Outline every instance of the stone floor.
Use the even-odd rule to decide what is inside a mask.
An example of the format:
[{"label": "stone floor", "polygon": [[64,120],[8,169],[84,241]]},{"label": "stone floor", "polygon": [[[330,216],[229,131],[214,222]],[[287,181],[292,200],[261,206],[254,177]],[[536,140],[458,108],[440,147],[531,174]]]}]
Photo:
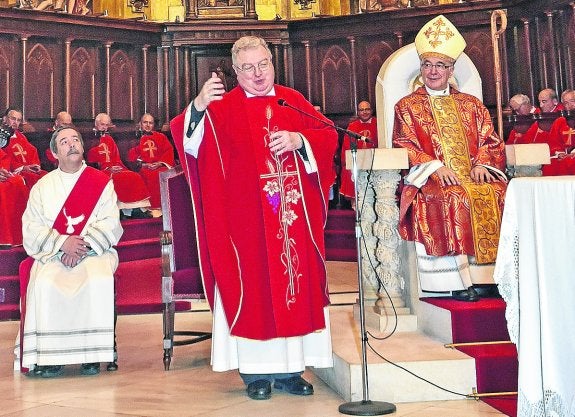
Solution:
[{"label": "stone floor", "polygon": [[[338,407],[345,401],[308,369],[305,375],[315,386],[315,395],[301,398],[275,391],[270,401],[251,401],[245,394],[245,388],[236,372],[216,373],[210,370],[210,342],[204,342],[194,345],[176,347],[170,371],[164,372],[162,358],[162,317],[156,314],[119,317],[117,331],[119,350],[119,371],[110,373],[103,371],[99,376],[87,377],[79,375],[79,366],[66,366],[64,376],[54,379],[28,378],[12,371],[13,345],[19,322],[0,322],[0,392],[0,416],[69,417],[150,416],[256,417],[305,416],[322,417],[339,416]],[[404,417],[494,417],[504,415],[484,403],[472,400],[396,403],[397,411],[392,415]],[[330,263],[330,283],[339,311],[353,308],[346,302],[355,298],[357,287],[354,283],[355,264]],[[210,330],[211,314],[198,304],[196,311],[177,315],[176,327]],[[349,325],[332,319],[332,332],[337,333],[337,326]],[[357,348],[350,342],[350,348]]]}]

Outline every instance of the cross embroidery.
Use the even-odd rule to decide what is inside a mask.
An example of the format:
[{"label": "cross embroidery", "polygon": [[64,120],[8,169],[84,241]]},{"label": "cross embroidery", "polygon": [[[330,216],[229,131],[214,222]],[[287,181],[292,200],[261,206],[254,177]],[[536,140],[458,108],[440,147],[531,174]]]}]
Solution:
[{"label": "cross embroidery", "polygon": [[25,150],[24,149],[21,144],[20,144],[17,143],[12,146],[18,150],[12,154],[15,156],[21,157],[22,162],[26,163],[26,159],[27,151]]},{"label": "cross embroidery", "polygon": [[143,151],[149,153],[150,158],[151,157],[154,157],[155,155],[154,151],[157,150],[157,146],[156,148],[155,143],[153,140],[147,140],[144,144],[145,148],[144,146]]},{"label": "cross embroidery", "polygon": [[572,140],[572,136],[575,132],[575,129],[571,128],[568,130],[567,130],[560,132],[564,135],[567,135],[567,139],[566,139],[565,143],[567,146],[571,146],[573,145]]},{"label": "cross embroidery", "polygon": [[103,155],[105,155],[105,162],[110,162],[110,152],[108,147],[106,143],[103,143],[99,145],[101,149],[98,153],[98,154]]},{"label": "cross embroidery", "polygon": [[429,27],[424,33],[427,39],[432,38],[428,41],[432,47],[435,48],[443,42],[440,40],[440,36],[444,36],[446,42],[448,40],[455,35],[449,28],[442,30],[442,27],[446,25],[443,19],[439,19],[432,24],[435,26],[435,30],[433,27]]}]

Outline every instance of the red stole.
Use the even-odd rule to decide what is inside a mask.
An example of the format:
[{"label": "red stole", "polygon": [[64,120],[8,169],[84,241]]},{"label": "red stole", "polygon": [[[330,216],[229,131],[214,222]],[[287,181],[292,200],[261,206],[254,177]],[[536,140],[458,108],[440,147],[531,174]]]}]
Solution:
[{"label": "red stole", "polygon": [[[107,175],[96,169],[89,166],[84,169],[62,207],[52,227],[61,234],[74,235],[79,235],[83,230],[101,195],[110,179]],[[19,268],[20,286],[20,306],[21,310],[20,331],[20,356],[21,372],[26,373],[28,368],[22,368],[23,352],[24,326],[26,311],[26,303],[27,287],[29,282],[31,270],[35,260],[31,256],[22,261]]]}]

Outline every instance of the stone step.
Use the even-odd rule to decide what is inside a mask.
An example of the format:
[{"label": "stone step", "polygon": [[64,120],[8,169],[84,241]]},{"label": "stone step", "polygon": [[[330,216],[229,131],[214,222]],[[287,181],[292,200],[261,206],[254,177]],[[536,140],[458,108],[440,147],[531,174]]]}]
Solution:
[{"label": "stone step", "polygon": [[[418,332],[396,332],[390,337],[380,341],[369,336],[369,344],[384,358],[450,391],[462,394],[471,394],[476,385],[476,376],[474,359],[459,351],[445,348],[442,343]],[[311,368],[312,371],[347,401],[363,401],[362,381],[361,344],[359,336],[359,324],[353,318],[353,308],[349,306],[330,307],[331,326],[334,362],[334,367],[322,369]],[[373,401],[405,402],[435,401],[461,399],[459,395],[444,391],[415,377],[407,372],[387,362],[367,348],[367,360],[369,399]],[[386,337],[385,333],[373,332],[375,336]]]}]

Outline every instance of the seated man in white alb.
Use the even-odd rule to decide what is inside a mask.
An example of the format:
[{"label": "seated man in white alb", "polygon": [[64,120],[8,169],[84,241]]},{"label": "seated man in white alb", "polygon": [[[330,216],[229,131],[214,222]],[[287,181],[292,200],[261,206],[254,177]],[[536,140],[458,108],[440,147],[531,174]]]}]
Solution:
[{"label": "seated man in white alb", "polygon": [[92,375],[99,373],[100,362],[114,362],[114,273],[118,264],[118,256],[113,246],[118,243],[123,231],[119,219],[116,194],[111,179],[104,173],[86,165],[83,159],[83,143],[80,133],[72,127],[56,129],[51,138],[50,147],[58,162],[58,167],[39,180],[30,193],[28,204],[23,216],[24,249],[34,260],[25,299],[21,304],[23,325],[16,351],[16,367],[28,368],[33,375],[52,377],[62,375],[64,365],[81,363],[81,374]]}]

